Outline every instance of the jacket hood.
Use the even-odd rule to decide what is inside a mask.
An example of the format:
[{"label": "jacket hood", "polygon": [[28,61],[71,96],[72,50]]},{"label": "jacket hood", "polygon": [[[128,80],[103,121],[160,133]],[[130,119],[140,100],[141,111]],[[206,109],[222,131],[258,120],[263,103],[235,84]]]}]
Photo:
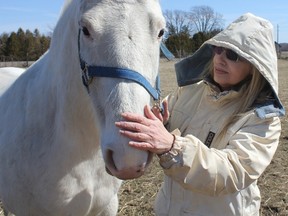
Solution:
[{"label": "jacket hood", "polygon": [[243,15],[233,22],[224,30],[212,38],[203,43],[203,45],[191,56],[184,59],[176,64],[175,65],[177,79],[179,87],[190,84],[202,79],[201,74],[208,61],[210,61],[213,56],[213,51],[211,45],[224,47],[232,50],[247,60],[254,65],[268,82],[273,90],[277,108],[279,108],[279,116],[283,116],[285,112],[278,95],[278,74],[277,57],[273,35],[273,26],[269,21],[249,13]]}]

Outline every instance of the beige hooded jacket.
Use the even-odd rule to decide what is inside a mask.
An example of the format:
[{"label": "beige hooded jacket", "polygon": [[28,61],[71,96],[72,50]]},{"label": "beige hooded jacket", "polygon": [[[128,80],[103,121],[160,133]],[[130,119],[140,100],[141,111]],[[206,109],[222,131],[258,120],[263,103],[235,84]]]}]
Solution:
[{"label": "beige hooded jacket", "polygon": [[[177,136],[171,153],[173,157],[169,160],[160,158],[160,165],[164,168],[165,180],[158,194],[155,204],[155,211],[157,216],[177,216],[186,215],[209,216],[242,215],[249,216],[258,215],[260,206],[260,194],[256,181],[270,163],[277,148],[281,131],[280,116],[284,115],[285,111],[278,97],[278,81],[277,60],[273,37],[273,28],[270,22],[248,13],[242,16],[220,33],[203,44],[199,50],[192,56],[176,64],[176,70],[179,87],[178,91],[168,96],[169,108],[171,116],[167,128]],[[228,130],[224,137],[218,136],[225,121],[237,105],[238,90],[233,90],[222,92],[210,83],[199,79],[204,66],[213,56],[211,45],[221,46],[231,49],[252,63],[269,82],[274,94],[274,99],[254,108],[232,126]],[[236,99],[234,103],[228,105],[223,101],[232,100]]]}]

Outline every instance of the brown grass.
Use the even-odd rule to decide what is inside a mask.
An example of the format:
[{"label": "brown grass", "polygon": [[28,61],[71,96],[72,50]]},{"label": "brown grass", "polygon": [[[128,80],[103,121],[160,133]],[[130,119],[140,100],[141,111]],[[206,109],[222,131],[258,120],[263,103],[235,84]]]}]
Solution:
[{"label": "brown grass", "polygon": [[[287,156],[288,152],[288,120],[286,115],[282,120],[282,133],[279,147],[271,164],[260,178],[259,181],[259,185],[262,195],[261,216],[281,216],[288,215],[288,160]],[[154,215],[153,210],[153,203],[156,195],[162,182],[163,176],[163,172],[159,165],[155,157],[149,169],[145,175],[138,179],[127,181],[124,182],[119,192],[119,205],[118,216],[149,216]],[[162,59],[160,64],[161,86],[163,96],[165,96],[176,89],[176,80],[174,70],[174,62],[169,62],[163,59]],[[279,60],[279,93],[285,108],[288,109],[288,61],[283,60]],[[0,207],[0,216],[3,216],[3,212]]]}]

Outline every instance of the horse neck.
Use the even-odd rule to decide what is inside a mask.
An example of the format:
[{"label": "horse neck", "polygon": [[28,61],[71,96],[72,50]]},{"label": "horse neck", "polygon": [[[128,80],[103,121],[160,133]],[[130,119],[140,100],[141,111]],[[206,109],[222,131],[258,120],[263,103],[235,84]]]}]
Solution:
[{"label": "horse neck", "polygon": [[[54,78],[53,82],[56,83],[56,86],[58,93],[56,94],[61,95],[65,98],[74,96],[76,98],[80,96],[79,94],[84,94],[84,91],[81,91],[82,86],[81,83],[80,63],[79,61],[77,44],[78,46],[78,30],[76,25],[77,21],[76,10],[76,1],[69,0],[70,4],[66,5],[62,15],[58,22],[53,34],[49,51],[49,55],[48,59],[49,63],[49,67],[52,67],[53,78]],[[63,101],[63,98],[58,98]]]},{"label": "horse neck", "polygon": [[[86,89],[82,83],[80,65],[78,51],[78,28],[72,24],[76,22],[72,18],[68,19],[69,15],[71,16],[71,7],[69,11],[64,13],[61,19],[58,23],[54,31],[48,56],[48,70],[52,71],[53,81],[55,84],[55,88],[51,91],[55,91],[58,115],[57,119],[70,128],[66,130],[75,130],[75,134],[78,133],[76,127],[85,129],[86,136],[96,137],[98,129],[95,127],[97,120],[93,106]],[[69,20],[70,24],[62,20]]]},{"label": "horse neck", "polygon": [[[80,66],[78,64],[79,60],[73,56],[72,52],[65,52],[58,55],[57,59],[57,63],[54,63],[53,68],[54,66],[54,77],[53,82],[56,82],[55,88],[55,92],[57,107],[57,111],[61,122],[67,122],[69,126],[74,127],[77,125],[84,128],[95,124],[95,117],[94,112],[90,98],[85,87],[82,83],[80,70]],[[51,53],[51,56],[56,56],[58,54]]]}]

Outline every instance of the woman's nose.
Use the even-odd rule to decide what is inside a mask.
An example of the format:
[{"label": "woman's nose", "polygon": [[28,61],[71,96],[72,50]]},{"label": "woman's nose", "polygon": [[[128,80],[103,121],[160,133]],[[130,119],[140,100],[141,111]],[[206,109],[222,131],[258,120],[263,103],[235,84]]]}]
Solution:
[{"label": "woman's nose", "polygon": [[224,51],[220,54],[215,54],[214,56],[214,60],[218,63],[226,64],[226,60],[227,60],[225,51]]}]

